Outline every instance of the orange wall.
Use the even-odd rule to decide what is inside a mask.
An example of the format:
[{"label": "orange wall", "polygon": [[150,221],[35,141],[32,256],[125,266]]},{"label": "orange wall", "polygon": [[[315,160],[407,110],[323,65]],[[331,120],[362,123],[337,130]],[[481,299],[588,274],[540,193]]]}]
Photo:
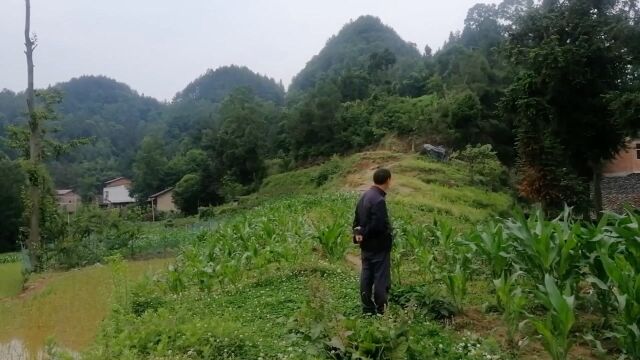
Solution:
[{"label": "orange wall", "polygon": [[636,144],[640,144],[640,139],[636,139],[630,142],[628,148],[624,151],[619,154],[617,158],[605,166],[604,171],[604,175],[626,175],[632,173],[640,173],[640,159],[638,159],[637,153]]}]

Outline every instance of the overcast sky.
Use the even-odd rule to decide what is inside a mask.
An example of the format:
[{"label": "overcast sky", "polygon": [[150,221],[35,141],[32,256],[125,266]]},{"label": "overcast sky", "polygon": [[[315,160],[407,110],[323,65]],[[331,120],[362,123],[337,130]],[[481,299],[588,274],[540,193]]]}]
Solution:
[{"label": "overcast sky", "polygon": [[[174,94],[208,69],[230,64],[246,65],[253,70],[289,84],[291,79],[343,24],[361,15],[368,14],[380,17],[384,23],[394,28],[404,40],[416,43],[421,51],[427,43],[435,50],[446,40],[450,31],[461,29],[468,9],[480,0],[170,0],[32,0],[32,31],[38,35],[39,45],[35,53],[36,87],[42,87],[85,74],[104,75],[126,83],[139,92],[163,100],[172,98]],[[26,68],[23,50],[24,0],[0,0],[0,87],[17,91],[26,88]]]}]

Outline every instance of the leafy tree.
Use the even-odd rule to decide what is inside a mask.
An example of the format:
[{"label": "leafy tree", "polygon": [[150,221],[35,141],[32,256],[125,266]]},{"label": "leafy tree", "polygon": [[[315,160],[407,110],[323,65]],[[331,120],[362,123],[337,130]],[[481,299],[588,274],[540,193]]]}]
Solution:
[{"label": "leafy tree", "polygon": [[208,195],[209,201],[214,203],[224,196],[220,191],[223,178],[235,182],[250,189],[258,185],[267,172],[264,162],[266,156],[267,142],[265,137],[273,108],[255,98],[249,89],[241,88],[233,92],[221,105],[219,115],[221,120],[218,128],[209,132],[203,143],[205,150],[210,161],[209,168],[203,172],[203,181],[208,185],[205,191]]},{"label": "leafy tree", "polygon": [[369,96],[370,92],[371,80],[367,74],[363,71],[348,71],[340,77],[338,86],[340,91],[341,97],[343,101],[352,101],[365,99]]},{"label": "leafy tree", "polygon": [[197,213],[200,198],[202,193],[201,180],[200,176],[193,174],[186,174],[175,186],[173,193],[173,199],[176,205],[183,213],[188,215]]},{"label": "leafy tree", "polygon": [[168,162],[166,170],[164,174],[167,185],[175,184],[187,174],[197,174],[207,165],[208,161],[206,153],[200,149],[192,149],[183,154],[178,154]]},{"label": "leafy tree", "polygon": [[147,200],[149,196],[166,188],[168,185],[164,176],[166,171],[168,162],[164,153],[163,141],[158,136],[148,136],[143,139],[141,148],[136,156],[133,168],[134,172],[132,194],[136,197],[139,202],[143,203]]},{"label": "leafy tree", "polygon": [[0,252],[15,250],[19,238],[20,228],[23,224],[23,217],[24,205],[22,199],[22,193],[26,179],[23,171],[18,163],[9,160],[5,158],[0,158],[0,171],[3,175],[3,180],[0,184]]},{"label": "leafy tree", "polygon": [[374,52],[369,55],[369,60],[368,69],[369,73],[373,75],[383,71],[387,70],[396,63],[397,59],[393,52],[386,48],[379,52]]},{"label": "leafy tree", "polygon": [[298,159],[306,159],[311,157],[328,156],[344,151],[345,147],[339,138],[340,131],[337,125],[338,120],[337,116],[341,103],[340,92],[336,84],[332,81],[327,80],[318,83],[313,91],[305,95],[303,100],[293,106],[291,118],[289,117],[286,129],[294,157]]},{"label": "leafy tree", "polygon": [[[521,179],[520,190],[524,196],[552,208],[559,208],[563,202],[588,208],[589,182],[594,179],[597,193],[602,163],[614,157],[624,144],[625,134],[629,133],[631,123],[640,127],[640,119],[621,118],[614,99],[634,98],[638,88],[638,28],[623,1],[596,2],[583,0],[546,1],[518,20],[509,36],[508,47],[509,60],[519,69],[520,74],[509,90],[503,106],[504,119],[515,121]],[[600,203],[596,198],[596,210]]]}]

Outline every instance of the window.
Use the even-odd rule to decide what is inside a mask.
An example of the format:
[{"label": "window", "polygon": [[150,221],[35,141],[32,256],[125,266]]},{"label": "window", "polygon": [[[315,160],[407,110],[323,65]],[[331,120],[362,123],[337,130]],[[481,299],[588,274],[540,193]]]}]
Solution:
[{"label": "window", "polygon": [[637,159],[639,159],[640,161],[640,143],[636,143],[636,155]]},{"label": "window", "polygon": [[105,191],[104,200],[108,200],[109,196],[109,192],[107,191]]}]

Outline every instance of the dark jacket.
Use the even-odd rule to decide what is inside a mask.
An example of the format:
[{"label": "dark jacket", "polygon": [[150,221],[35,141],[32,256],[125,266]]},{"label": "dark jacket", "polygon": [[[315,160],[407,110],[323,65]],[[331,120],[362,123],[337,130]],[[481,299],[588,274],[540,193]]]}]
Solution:
[{"label": "dark jacket", "polygon": [[356,207],[353,228],[362,227],[363,242],[359,245],[363,251],[378,253],[390,251],[392,246],[392,230],[389,219],[385,199],[386,193],[381,189],[376,186],[372,187],[362,195]]}]

